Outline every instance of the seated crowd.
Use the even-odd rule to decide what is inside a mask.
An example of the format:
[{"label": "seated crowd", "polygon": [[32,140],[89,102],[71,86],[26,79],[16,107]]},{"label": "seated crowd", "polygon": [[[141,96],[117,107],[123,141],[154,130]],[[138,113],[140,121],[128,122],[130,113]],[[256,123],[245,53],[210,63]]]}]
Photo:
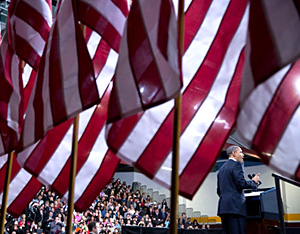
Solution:
[{"label": "seated crowd", "polygon": [[[121,183],[120,179],[115,180],[113,179],[99,195],[85,212],[73,212],[73,225],[72,229],[74,234],[83,234],[91,232],[91,228],[95,226],[98,233],[121,233],[121,229],[123,225],[129,226],[152,227],[168,227],[170,222],[170,209],[165,199],[160,203],[156,203],[149,195],[141,194],[139,190],[133,192],[130,185],[127,185],[125,181]],[[28,233],[33,234],[58,234],[65,233],[67,220],[67,204],[63,201],[51,191],[44,186],[29,205],[24,212],[19,218],[14,218],[7,214],[5,229],[6,234],[24,234]],[[189,217],[188,219],[184,212],[178,220],[178,228],[197,229],[201,228],[195,219],[192,223]]]}]

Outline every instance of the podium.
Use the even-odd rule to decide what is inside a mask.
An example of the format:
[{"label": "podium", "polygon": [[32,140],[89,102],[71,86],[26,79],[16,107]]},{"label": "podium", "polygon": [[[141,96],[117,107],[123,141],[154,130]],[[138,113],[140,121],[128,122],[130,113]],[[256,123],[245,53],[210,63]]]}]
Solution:
[{"label": "podium", "polygon": [[245,191],[246,202],[247,210],[247,233],[251,233],[264,234],[272,233],[272,227],[279,226],[279,214],[277,202],[276,188],[263,188],[256,191]]}]

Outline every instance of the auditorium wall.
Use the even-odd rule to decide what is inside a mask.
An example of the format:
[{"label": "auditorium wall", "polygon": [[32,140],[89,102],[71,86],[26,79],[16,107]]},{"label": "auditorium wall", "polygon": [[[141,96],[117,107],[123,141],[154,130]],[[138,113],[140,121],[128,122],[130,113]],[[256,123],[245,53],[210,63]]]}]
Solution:
[{"label": "auditorium wall", "polygon": [[[185,204],[187,208],[193,208],[193,211],[200,211],[202,215],[207,215],[210,217],[216,217],[217,213],[218,197],[216,193],[217,176],[217,172],[211,172],[207,177],[192,200],[186,199],[180,196],[179,197],[179,204]],[[300,196],[300,188],[293,185],[288,184],[284,182],[281,182],[281,186],[282,196],[287,222],[300,222],[300,204],[299,200]],[[160,194],[164,194],[168,197],[170,197],[170,192],[168,189],[164,188],[148,178],[142,174],[138,172],[116,172],[114,178],[119,178],[123,181],[127,181],[127,183],[131,184],[134,182],[140,182],[141,184],[153,189],[153,191],[159,191]],[[248,174],[253,174],[260,173],[260,177],[262,184],[260,187],[266,188],[275,186],[274,177],[272,176],[273,170],[264,165],[255,166],[245,167],[245,171],[246,179]]]}]

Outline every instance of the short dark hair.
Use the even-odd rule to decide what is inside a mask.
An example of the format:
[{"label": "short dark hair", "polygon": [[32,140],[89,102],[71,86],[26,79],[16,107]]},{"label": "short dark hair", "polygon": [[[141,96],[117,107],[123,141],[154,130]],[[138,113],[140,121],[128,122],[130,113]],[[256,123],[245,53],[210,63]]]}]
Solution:
[{"label": "short dark hair", "polygon": [[232,153],[237,151],[239,147],[240,146],[233,145],[231,147],[230,145],[227,149],[227,156],[233,155],[232,154]]},{"label": "short dark hair", "polygon": [[94,222],[89,222],[88,227],[88,229],[91,233],[94,227],[95,229],[96,227],[96,223]]}]

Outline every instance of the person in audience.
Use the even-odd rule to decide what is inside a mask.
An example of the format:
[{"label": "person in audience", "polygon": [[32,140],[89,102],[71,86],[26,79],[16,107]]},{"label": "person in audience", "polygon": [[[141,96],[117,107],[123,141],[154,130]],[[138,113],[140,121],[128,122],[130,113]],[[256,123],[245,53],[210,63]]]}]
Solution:
[{"label": "person in audience", "polygon": [[154,226],[156,226],[160,225],[163,221],[163,217],[161,213],[161,212],[157,206],[156,208],[155,206],[154,211],[152,215],[152,218]]},{"label": "person in audience", "polygon": [[89,234],[97,234],[100,232],[98,230],[95,222],[89,222],[88,226]]},{"label": "person in audience", "polygon": [[166,199],[163,199],[162,204],[161,202],[162,209],[166,209],[167,210],[168,209],[168,205]]},{"label": "person in audience", "polygon": [[194,219],[192,223],[193,228],[195,229],[199,229],[199,225],[197,219]]},{"label": "person in audience", "polygon": [[184,227],[183,220],[180,218],[179,218],[177,223],[178,227],[178,229],[183,229]]},{"label": "person in audience", "polygon": [[56,219],[55,220],[51,222],[50,230],[50,234],[58,234],[62,233],[63,229],[61,229],[65,226],[63,222],[61,222],[61,220],[59,216],[58,216],[54,218]]},{"label": "person in audience", "polygon": [[147,227],[153,227],[152,219],[150,217],[148,220]]},{"label": "person in audience", "polygon": [[186,229],[191,226],[193,227],[193,225],[191,221],[191,218],[189,217],[187,217],[186,221],[184,225],[184,226]]},{"label": "person in audience", "polygon": [[164,222],[164,227],[168,228],[170,224],[170,219],[171,218],[167,217]]}]

